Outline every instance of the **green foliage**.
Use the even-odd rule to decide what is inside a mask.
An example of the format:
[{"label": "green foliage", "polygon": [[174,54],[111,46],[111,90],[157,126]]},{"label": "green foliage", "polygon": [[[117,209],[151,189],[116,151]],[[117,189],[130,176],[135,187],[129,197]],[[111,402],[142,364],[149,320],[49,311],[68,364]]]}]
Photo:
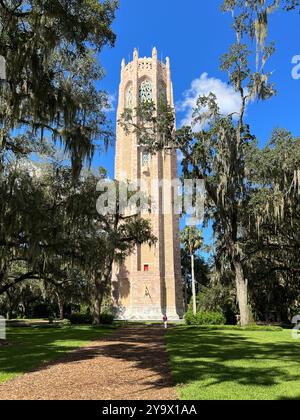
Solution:
[{"label": "green foliage", "polygon": [[35,370],[46,363],[62,358],[67,353],[86,345],[93,340],[98,340],[114,331],[114,328],[104,327],[77,326],[71,327],[54,327],[48,328],[9,328],[7,338],[9,345],[0,348],[0,382],[4,382],[24,373]]},{"label": "green foliage", "polygon": [[283,0],[283,4],[285,9],[288,11],[299,8],[300,11],[300,1],[298,0]]},{"label": "green foliage", "polygon": [[93,300],[98,301],[98,308],[96,312],[100,315],[102,298],[110,291],[111,272],[113,261],[120,262],[133,251],[137,243],[154,243],[155,239],[151,231],[150,223],[138,216],[124,218],[119,214],[105,216],[99,215],[96,208],[97,196],[97,183],[106,175],[102,173],[82,172],[80,177],[74,180],[72,169],[50,158],[49,163],[36,166],[32,162],[23,160],[6,168],[5,172],[0,173],[1,182],[0,187],[1,200],[0,205],[1,214],[0,237],[0,296],[13,290],[25,282],[34,280],[43,286],[43,293],[51,298],[49,304],[62,307],[65,303],[84,303],[92,305]]},{"label": "green foliage", "polygon": [[104,109],[108,107],[107,95],[98,88],[96,84],[103,76],[103,71],[98,64],[97,55],[106,44],[114,46],[115,36],[111,29],[118,3],[116,0],[105,0],[100,2],[96,0],[49,0],[45,1],[30,0],[18,2],[1,1],[0,16],[1,37],[0,42],[0,54],[6,59],[7,71],[7,82],[1,92],[0,115],[1,124],[0,137],[0,166],[11,155],[20,156],[31,152],[47,138],[63,144],[72,161],[74,175],[78,176],[85,160],[91,161],[96,143],[99,139],[106,141],[111,137],[107,127]]},{"label": "green foliage", "polygon": [[100,317],[100,321],[101,325],[112,325],[114,321],[114,315],[110,313],[101,313]]},{"label": "green foliage", "polygon": [[187,325],[199,325],[197,326],[206,325],[223,325],[226,323],[226,319],[222,312],[202,311],[198,311],[196,317],[193,313],[193,311],[189,310],[185,315],[185,321]]},{"label": "green foliage", "polygon": [[72,325],[91,325],[93,322],[93,318],[91,314],[85,313],[73,313],[72,315],[68,316],[68,318]]},{"label": "green foliage", "polygon": [[183,327],[168,330],[166,338],[168,351],[171,362],[174,381],[178,386],[179,397],[184,400],[298,400],[300,393],[300,365],[299,361],[300,341],[291,339],[291,330],[267,331],[261,327],[254,331],[250,331],[235,327]]},{"label": "green foliage", "polygon": [[59,326],[64,327],[72,326],[71,325],[71,321],[67,319],[63,319],[65,320],[60,320],[59,322]]},{"label": "green foliage", "polygon": [[[92,314],[88,313],[73,313],[72,315],[68,316],[68,318],[72,325],[92,325],[93,323],[93,318]],[[102,313],[100,316],[100,324],[103,325],[112,325],[114,320],[114,316],[112,314],[108,313]]]},{"label": "green foliage", "polygon": [[222,312],[226,319],[226,323],[234,325],[236,324],[236,316],[239,312],[236,303],[236,293],[232,285],[223,284],[219,282],[213,283],[206,286],[201,286],[200,291],[197,296],[197,307],[199,311],[213,311]]},{"label": "green foliage", "polygon": [[243,238],[245,253],[248,257],[246,268],[251,290],[251,296],[258,318],[268,321],[286,321],[292,317],[293,309],[299,300],[300,272],[299,260],[300,238],[299,234],[300,228],[298,215],[300,211],[299,189],[300,145],[300,139],[285,130],[275,130],[269,143],[262,149],[250,149],[246,156],[247,166],[249,170],[249,179],[253,184],[248,204],[243,221]]},{"label": "green foliage", "polygon": [[[194,262],[195,274],[196,286],[196,290],[199,291],[201,286],[207,286],[209,283],[210,269],[210,265],[200,256],[196,253]],[[181,251],[181,261],[182,275],[184,283],[184,287],[186,288],[188,300],[192,293],[191,278],[191,259],[189,254],[186,250],[182,248]]]},{"label": "green foliage", "polygon": [[197,228],[193,226],[189,226],[184,229],[180,234],[181,243],[182,243],[186,251],[191,255],[192,255],[203,247],[203,244],[204,240],[202,230]]},{"label": "green foliage", "polygon": [[[137,132],[142,145],[152,151],[153,147],[157,150],[179,149],[183,156],[182,162],[183,176],[188,179],[202,179],[207,193],[205,221],[213,220],[216,253],[215,258],[216,270],[220,278],[225,275],[235,283],[236,293],[242,325],[248,324],[252,320],[251,305],[258,298],[253,296],[249,302],[249,285],[258,296],[263,289],[266,299],[273,300],[272,293],[267,294],[271,283],[276,284],[276,288],[292,279],[293,287],[288,286],[289,296],[285,301],[285,308],[295,305],[291,299],[298,300],[293,291],[297,290],[299,267],[296,262],[299,245],[297,234],[297,215],[299,211],[295,191],[299,195],[300,176],[299,169],[298,149],[294,149],[294,160],[288,156],[288,147],[280,147],[284,151],[278,159],[273,161],[278,144],[267,151],[268,158],[261,167],[269,174],[264,183],[264,179],[252,175],[260,171],[260,163],[264,158],[258,159],[260,154],[255,136],[245,120],[246,107],[250,100],[268,100],[277,93],[271,81],[271,74],[266,67],[275,51],[275,43],[267,41],[271,15],[281,7],[293,8],[298,7],[299,1],[259,0],[224,0],[222,8],[226,12],[231,12],[236,40],[221,60],[221,69],[227,72],[230,85],[240,97],[240,108],[232,115],[221,115],[216,96],[212,93],[199,98],[195,107],[191,126],[174,131],[174,112],[168,104],[163,109],[159,103],[157,109],[149,104],[142,123],[137,125],[134,118],[127,118],[124,124],[132,128]],[[265,224],[265,235],[264,246],[270,250],[269,254],[262,252],[262,246],[254,240],[258,232],[254,232],[258,225],[260,232]],[[253,270],[263,269],[264,265],[268,268],[268,282],[256,287],[261,278],[258,273],[254,279]],[[281,223],[280,240],[276,238],[279,220],[283,218],[288,213],[287,223]],[[282,255],[289,263],[285,266],[279,254],[280,249],[284,249]],[[249,154],[255,157],[252,168],[249,164]],[[277,252],[273,258],[270,251],[274,245]],[[256,222],[250,214],[256,211]],[[287,224],[292,229],[285,235]],[[291,259],[287,254],[291,249],[293,255]],[[271,270],[275,271],[277,279],[274,283],[274,276]],[[253,51],[253,40],[257,50]],[[252,231],[248,238],[246,231]],[[185,241],[188,246],[188,235]],[[286,275],[279,274],[279,270]]]}]

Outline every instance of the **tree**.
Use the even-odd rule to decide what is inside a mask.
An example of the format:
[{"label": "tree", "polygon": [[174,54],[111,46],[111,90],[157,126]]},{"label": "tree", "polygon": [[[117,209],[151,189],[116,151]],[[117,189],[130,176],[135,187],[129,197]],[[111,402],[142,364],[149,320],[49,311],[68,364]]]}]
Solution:
[{"label": "tree", "polygon": [[[165,103],[158,104],[157,110],[148,103],[146,110],[142,110],[143,120],[136,118],[125,112],[123,119],[124,125],[133,125],[142,146],[153,150],[176,148],[183,153],[183,174],[189,179],[200,179],[204,181],[207,194],[206,217],[214,219],[214,231],[218,242],[217,247],[222,250],[222,261],[219,268],[225,268],[228,264],[233,272],[242,325],[247,325],[252,319],[248,293],[248,280],[245,275],[245,256],[240,234],[244,212],[248,202],[250,187],[248,183],[245,156],[247,150],[255,140],[248,125],[244,122],[247,103],[251,100],[267,100],[276,93],[273,85],[269,82],[270,74],[265,71],[267,63],[275,50],[273,43],[266,45],[269,16],[280,6],[278,1],[253,0],[246,2],[239,0],[226,0],[223,5],[223,11],[232,12],[236,41],[222,58],[220,68],[228,73],[229,82],[240,97],[240,106],[236,113],[229,115],[221,115],[215,94],[199,97],[193,118],[192,127],[184,127],[176,131],[174,124],[174,111]],[[256,39],[255,63],[253,66],[251,47],[254,39]],[[141,114],[141,110],[134,110],[137,117]],[[134,125],[132,121],[139,121]]]},{"label": "tree", "polygon": [[283,7],[288,11],[296,9],[299,7],[300,7],[300,1],[298,0],[283,0]]},{"label": "tree", "polygon": [[[182,269],[183,285],[185,300],[185,306],[187,310],[189,301],[192,295],[191,268],[191,258],[189,252],[182,248],[181,251],[181,265]],[[194,264],[195,270],[196,292],[199,293],[201,289],[209,284],[209,279],[211,268],[209,264],[199,255],[195,254]],[[201,287],[199,286],[201,281]]]},{"label": "tree", "polygon": [[78,179],[74,180],[71,168],[55,160],[39,167],[27,161],[15,162],[3,172],[0,186],[1,206],[3,223],[0,228],[1,257],[0,274],[0,296],[23,282],[33,279],[49,283],[60,301],[66,296],[72,297],[81,290],[90,290],[92,294],[89,299],[93,301],[95,323],[99,323],[102,301],[105,294],[109,292],[112,266],[113,262],[121,260],[131,253],[136,245],[146,242],[153,243],[155,239],[152,234],[150,223],[137,216],[123,218],[117,211],[116,215],[106,216],[99,215],[96,208],[97,196],[97,183],[107,175],[102,170],[98,175],[88,171],[83,172]]},{"label": "tree", "polygon": [[284,129],[276,129],[267,145],[262,149],[254,148],[249,150],[246,157],[249,176],[252,186],[249,202],[244,215],[243,228],[241,232],[247,257],[247,264],[246,268],[252,291],[252,297],[261,316],[268,320],[272,312],[276,312],[281,319],[285,321],[292,318],[291,308],[295,306],[299,300],[299,283],[300,279],[299,252],[300,241],[299,232],[299,216],[300,207],[299,194],[300,140]]},{"label": "tree", "polygon": [[21,1],[17,0],[10,1],[2,0],[0,4],[0,54],[6,59],[6,83],[1,84],[0,123],[0,170],[11,155],[27,155],[46,138],[52,137],[54,142],[58,141],[62,143],[71,158],[74,174],[78,176],[85,160],[91,161],[95,147],[95,142],[101,139],[107,141],[110,137],[110,133],[106,126],[106,117],[103,111],[108,105],[107,95],[96,87],[96,82],[103,78],[103,71],[97,62],[97,55],[107,43],[113,47],[115,39],[111,26],[118,3],[117,0],[105,0],[101,2],[97,0],[48,0],[44,1],[32,0]]},{"label": "tree", "polygon": [[194,227],[186,227],[181,233],[181,241],[185,249],[189,253],[191,260],[191,265],[192,287],[193,311],[195,316],[197,313],[196,293],[195,270],[195,253],[203,247],[203,235],[201,230]]}]

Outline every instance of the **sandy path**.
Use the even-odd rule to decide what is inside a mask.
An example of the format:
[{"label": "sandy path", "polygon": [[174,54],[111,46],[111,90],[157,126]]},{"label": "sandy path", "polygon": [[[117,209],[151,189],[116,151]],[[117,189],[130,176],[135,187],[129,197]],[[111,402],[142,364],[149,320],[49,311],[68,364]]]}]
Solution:
[{"label": "sandy path", "polygon": [[89,346],[68,354],[62,359],[32,372],[16,378],[0,386],[0,400],[7,399],[30,400],[62,400],[66,399],[77,400],[163,400],[178,399],[172,381],[164,341],[164,330],[157,326],[130,326],[118,330],[105,340],[92,342]]}]

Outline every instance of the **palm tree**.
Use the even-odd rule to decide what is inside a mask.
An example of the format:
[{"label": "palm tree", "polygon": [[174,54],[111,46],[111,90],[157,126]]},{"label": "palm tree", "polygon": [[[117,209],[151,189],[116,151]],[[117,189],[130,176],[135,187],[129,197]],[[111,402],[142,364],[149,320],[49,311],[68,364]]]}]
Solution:
[{"label": "palm tree", "polygon": [[186,250],[189,254],[191,258],[191,263],[192,285],[193,312],[195,316],[197,313],[196,293],[195,272],[195,253],[203,247],[204,240],[202,230],[197,228],[193,226],[193,227],[188,226],[180,234],[181,238],[181,242]]}]

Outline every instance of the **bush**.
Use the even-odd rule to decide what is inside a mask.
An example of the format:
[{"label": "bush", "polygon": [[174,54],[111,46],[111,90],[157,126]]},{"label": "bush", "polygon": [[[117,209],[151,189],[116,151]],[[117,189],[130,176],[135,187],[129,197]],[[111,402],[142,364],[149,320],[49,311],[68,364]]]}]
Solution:
[{"label": "bush", "polygon": [[93,321],[92,315],[88,314],[79,313],[75,313],[71,315],[68,318],[72,325],[91,325]]},{"label": "bush", "polygon": [[[226,323],[230,325],[236,325],[236,315],[239,311],[235,303],[235,293],[233,289],[225,285],[218,283],[209,285],[211,286],[206,287],[202,286],[200,291],[197,297],[197,311],[220,312],[224,314],[226,319]],[[192,302],[189,308],[192,309]]]},{"label": "bush", "polygon": [[196,316],[194,315],[192,311],[188,311],[185,316],[185,321],[187,325],[225,325],[226,321],[226,319],[222,312],[204,311],[199,311]]},{"label": "bush", "polygon": [[58,321],[58,325],[63,327],[66,326],[70,326],[71,324],[70,320],[68,319],[63,319],[65,320],[60,320]]},{"label": "bush", "polygon": [[104,313],[100,315],[100,320],[101,324],[105,325],[109,325],[113,324],[114,318],[114,316],[112,314],[108,313]]},{"label": "bush", "polygon": [[[72,325],[91,325],[93,322],[93,318],[91,314],[87,313],[75,313],[71,315],[68,318]],[[100,315],[100,323],[104,325],[110,325],[112,324],[114,320],[114,316],[108,313],[104,313]]]},{"label": "bush", "polygon": [[185,323],[188,325],[196,325],[197,323],[197,322],[196,318],[191,310],[188,310],[190,311],[186,312],[184,319],[185,319]]}]

